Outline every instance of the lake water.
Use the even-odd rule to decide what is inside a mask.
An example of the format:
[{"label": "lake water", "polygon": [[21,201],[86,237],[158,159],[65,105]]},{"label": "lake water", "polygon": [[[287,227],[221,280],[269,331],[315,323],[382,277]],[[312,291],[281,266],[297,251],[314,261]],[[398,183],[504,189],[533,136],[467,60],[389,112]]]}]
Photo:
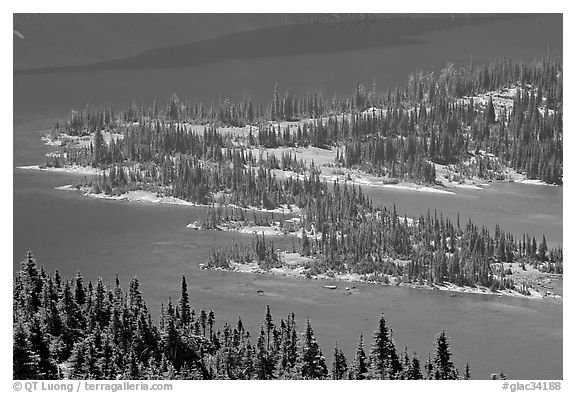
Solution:
[{"label": "lake water", "polygon": [[[138,275],[151,310],[155,313],[168,298],[178,296],[181,275],[186,274],[192,301],[197,309],[204,307],[214,309],[218,322],[234,322],[240,314],[253,334],[257,332],[266,304],[270,304],[276,320],[293,310],[301,328],[309,315],[325,354],[331,362],[331,349],[336,339],[351,361],[360,331],[370,338],[381,312],[386,315],[399,348],[406,345],[417,351],[422,361],[434,348],[434,336],[444,327],[451,338],[457,364],[462,370],[469,360],[474,378],[488,378],[490,373],[503,370],[513,378],[562,378],[562,300],[537,301],[432,292],[403,288],[362,285],[350,296],[322,289],[323,282],[248,275],[200,270],[197,263],[203,262],[213,247],[238,241],[250,241],[250,237],[224,233],[190,231],[185,228],[190,221],[204,214],[202,209],[97,200],[83,197],[77,193],[53,190],[57,186],[78,180],[75,176],[14,169],[14,248],[13,265],[16,270],[29,247],[48,270],[59,267],[64,275],[72,276],[80,269],[88,281],[99,277],[112,282],[117,272],[125,286],[131,276]],[[119,105],[134,98],[139,102],[163,101],[174,91],[182,97],[194,95],[209,99],[248,92],[259,99],[270,97],[275,80],[294,91],[322,89],[326,95],[350,92],[357,81],[369,83],[376,76],[379,88],[402,84],[409,73],[421,69],[437,69],[448,61],[461,62],[472,56],[476,60],[505,55],[535,57],[560,51],[562,26],[552,17],[537,17],[462,28],[430,34],[409,45],[363,49],[358,51],[229,61],[187,68],[18,75],[14,78],[14,166],[41,163],[43,154],[51,150],[38,139],[72,107],[83,107],[87,101],[100,106],[107,101]],[[462,223],[469,217],[493,230],[495,223],[514,233],[546,234],[549,243],[562,243],[562,187],[535,186],[516,184],[494,184],[482,190],[460,190],[454,195],[436,194],[364,188],[376,203],[396,204],[398,212],[413,216],[437,209],[454,220],[459,211]],[[278,246],[290,246],[290,240],[278,240]],[[505,26],[514,28],[517,34],[509,34]]]}]

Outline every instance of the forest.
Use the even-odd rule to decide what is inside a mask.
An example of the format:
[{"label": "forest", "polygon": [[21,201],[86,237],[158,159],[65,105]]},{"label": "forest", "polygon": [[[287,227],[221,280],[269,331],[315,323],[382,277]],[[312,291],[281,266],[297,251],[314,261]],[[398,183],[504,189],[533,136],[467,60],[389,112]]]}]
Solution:
[{"label": "forest", "polygon": [[[530,296],[532,283],[513,278],[512,263],[517,263],[524,271],[529,264],[542,272],[563,274],[563,251],[561,247],[548,247],[545,235],[538,243],[535,237],[525,234],[519,239],[497,226],[493,232],[484,227],[479,227],[470,220],[462,224],[458,221],[454,223],[435,212],[410,220],[397,214],[394,208],[373,208],[358,190],[335,183],[333,191],[324,197],[309,199],[300,221],[276,216],[277,221],[287,234],[299,237],[290,250],[308,258],[305,267],[307,279],[322,273],[330,278],[338,274],[358,273],[363,281],[389,283],[389,278],[394,277],[396,283],[407,283],[431,286],[449,283],[461,286],[489,288],[493,291],[511,290]],[[263,234],[256,236],[250,245],[227,245],[213,250],[205,266],[213,268],[232,269],[231,262],[246,264],[255,262],[264,271],[284,266],[280,250],[275,247],[274,242]],[[223,222],[246,223],[265,227],[275,221],[273,217],[257,217],[242,209],[230,209],[210,206],[200,226],[205,229],[218,229]]]},{"label": "forest", "polygon": [[[108,105],[102,112],[89,107],[82,113],[73,110],[61,129],[70,136],[94,135],[89,144],[65,146],[62,152],[49,155],[47,166],[88,165],[102,170],[99,176],[77,186],[95,194],[118,195],[139,189],[210,207],[201,228],[216,230],[221,222],[247,222],[247,209],[297,208],[301,213],[281,217],[279,226],[288,225],[302,236],[294,250],[310,258],[309,273],[355,273],[371,276],[372,281],[387,280],[390,275],[403,282],[433,285],[446,283],[474,287],[478,285],[494,290],[514,290],[529,296],[530,284],[512,279],[511,264],[529,265],[543,272],[563,274],[563,249],[559,246],[548,248],[545,234],[516,237],[496,225],[494,232],[470,222],[454,222],[435,211],[419,217],[399,217],[394,206],[374,206],[359,186],[337,180],[329,183],[322,175],[323,167],[298,159],[297,154],[262,154],[268,149],[283,146],[317,147],[337,149],[333,166],[358,169],[390,178],[435,184],[437,166],[450,165],[461,175],[499,180],[498,166],[508,165],[525,173],[528,178],[562,184],[562,67],[559,61],[546,58],[540,61],[515,63],[504,58],[484,65],[446,66],[438,75],[419,73],[411,76],[404,89],[395,89],[379,96],[374,85],[371,92],[359,85],[351,97],[325,100],[318,92],[301,98],[289,92],[281,96],[276,86],[268,108],[247,98],[236,105],[227,100],[208,107],[197,101],[180,101],[175,94],[169,98],[164,112],[155,103],[148,109],[133,104],[117,113]],[[265,270],[282,264],[277,251],[258,236],[251,247],[226,246],[213,252],[208,267],[230,268],[230,261],[257,261]],[[232,130],[257,123],[237,134]],[[225,206],[240,208],[235,214]]]},{"label": "forest", "polygon": [[[133,380],[142,379],[372,379],[405,380],[424,379],[447,380],[472,378],[468,362],[461,372],[453,362],[449,338],[444,330],[435,338],[435,350],[421,362],[417,354],[407,348],[397,349],[394,343],[394,335],[384,315],[380,316],[369,347],[360,333],[356,353],[348,356],[335,343],[330,361],[320,350],[310,319],[298,327],[294,313],[275,320],[268,306],[265,311],[259,332],[254,337],[245,329],[243,321],[218,323],[213,310],[195,310],[187,288],[186,278],[182,276],[180,297],[175,304],[170,300],[162,306],[158,323],[154,321],[144,299],[138,278],[131,279],[127,291],[123,290],[117,275],[114,284],[106,285],[100,277],[94,285],[90,280],[86,285],[80,272],[72,279],[61,276],[58,270],[48,274],[43,266],[39,267],[30,250],[13,279],[13,378],[17,380],[34,379],[96,379],[105,380],[124,379]],[[507,377],[501,371],[500,378]]]},{"label": "forest", "polygon": [[96,139],[89,151],[68,151],[69,159],[58,156],[49,160],[48,166],[72,162],[104,167],[119,163],[148,161],[152,154],[198,154],[191,147],[212,140],[196,140],[190,131],[191,125],[204,126],[208,131],[221,127],[238,127],[253,126],[256,130],[243,138],[231,134],[223,135],[222,143],[210,146],[246,148],[254,146],[269,148],[287,146],[337,148],[341,151],[334,164],[400,180],[437,184],[435,169],[438,165],[449,165],[461,177],[475,176],[480,179],[505,180],[502,167],[508,167],[532,179],[551,184],[562,184],[563,101],[562,64],[559,60],[546,58],[539,61],[519,62],[503,59],[484,64],[470,64],[459,67],[449,64],[438,74],[421,72],[411,75],[406,86],[377,94],[375,81],[370,90],[359,83],[350,96],[325,99],[320,91],[299,96],[288,91],[282,94],[276,84],[270,103],[257,103],[247,96],[235,103],[228,99],[206,105],[196,99],[180,100],[176,94],[170,96],[163,111],[155,101],[148,109],[133,103],[117,113],[109,106],[101,110],[88,106],[82,111],[72,110],[62,128],[58,123],[53,133],[64,132],[69,135],[81,135],[112,130],[132,137],[116,141],[120,146],[107,146]]},{"label": "forest", "polygon": [[[528,295],[534,289],[513,277],[512,264],[554,274],[563,274],[563,247],[547,245],[546,234],[515,235],[496,225],[493,230],[469,221],[453,220],[434,210],[413,218],[397,214],[395,206],[377,206],[354,181],[328,180],[323,172],[328,167],[374,175],[384,183],[406,182],[442,188],[439,178],[449,167],[451,180],[508,181],[510,172],[552,185],[563,185],[563,72],[561,60],[546,58],[529,62],[500,59],[484,64],[447,65],[438,74],[421,72],[411,75],[406,85],[379,93],[376,86],[357,85],[348,96],[327,98],[320,92],[297,94],[274,86],[269,102],[257,102],[247,95],[239,100],[224,99],[208,103],[171,95],[165,104],[92,107],[71,111],[65,121],[56,124],[50,136],[63,144],[46,158],[46,167],[89,166],[99,173],[74,186],[88,193],[116,196],[140,190],[206,207],[206,216],[197,226],[203,230],[221,230],[225,224],[277,226],[294,239],[292,251],[307,259],[307,276],[355,273],[370,281],[388,281],[435,285],[483,286],[494,291],[513,290]],[[155,322],[145,302],[137,277],[130,280],[126,291],[117,276],[113,284],[85,282],[80,272],[71,279],[44,270],[29,252],[13,280],[13,379],[471,379],[469,364],[460,369],[452,362],[452,350],[445,330],[436,335],[434,352],[421,359],[407,348],[396,348],[390,323],[382,314],[370,340],[360,334],[356,353],[346,355],[335,342],[331,356],[323,355],[310,320],[297,322],[295,314],[277,318],[266,308],[260,330],[250,335],[242,320],[217,322],[214,310],[195,309],[182,275],[180,299],[164,303]],[[282,265],[282,253],[268,235],[253,235],[251,244],[229,244],[213,250],[205,266],[230,270],[232,262],[255,263],[265,271]],[[294,147],[335,152],[333,161],[322,166],[286,151],[276,154],[269,150]]]}]

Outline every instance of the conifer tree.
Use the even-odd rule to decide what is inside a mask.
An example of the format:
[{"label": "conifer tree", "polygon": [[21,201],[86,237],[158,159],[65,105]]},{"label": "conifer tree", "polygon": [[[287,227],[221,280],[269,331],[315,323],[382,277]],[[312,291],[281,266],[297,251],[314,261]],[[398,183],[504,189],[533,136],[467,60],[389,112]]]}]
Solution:
[{"label": "conifer tree", "polygon": [[202,334],[205,338],[206,334],[206,328],[207,320],[208,318],[205,310],[203,308],[200,313],[200,321],[202,329]]},{"label": "conifer tree", "polygon": [[75,300],[78,305],[81,306],[86,302],[86,294],[85,289],[83,283],[83,279],[81,274],[78,270],[76,277],[75,286]]},{"label": "conifer tree", "polygon": [[22,263],[22,268],[21,272],[23,279],[23,283],[26,289],[24,298],[26,299],[26,306],[35,312],[40,305],[40,294],[42,287],[42,281],[36,265],[36,262],[30,249],[28,250],[26,259]]},{"label": "conifer tree", "polygon": [[302,363],[302,377],[306,379],[324,379],[327,375],[328,371],[325,362],[325,360],[315,338],[311,324],[310,319],[308,319],[304,336]]},{"label": "conifer tree", "polygon": [[95,168],[99,167],[101,163],[103,163],[106,153],[106,143],[100,129],[97,129],[94,134],[93,151],[93,157],[92,166]]},{"label": "conifer tree", "polygon": [[209,326],[209,330],[210,338],[212,337],[213,333],[213,328],[215,321],[215,316],[213,310],[211,310],[208,316],[208,320],[207,321]]},{"label": "conifer tree", "polygon": [[257,379],[263,380],[274,379],[275,366],[266,347],[266,337],[262,326],[257,342],[255,358],[255,364],[254,366]]},{"label": "conifer tree", "polygon": [[435,379],[434,376],[434,365],[433,365],[430,353],[429,353],[425,364],[424,369],[426,373],[426,380],[430,380]]},{"label": "conifer tree", "polygon": [[42,325],[40,320],[37,316],[32,319],[30,327],[30,349],[37,357],[38,361],[37,365],[38,379],[55,379],[57,375],[57,368],[52,357],[47,339],[47,338],[42,330]]},{"label": "conifer tree", "polygon": [[544,261],[547,259],[546,254],[548,250],[548,247],[546,241],[545,235],[542,236],[542,241],[539,246],[538,249],[539,256],[542,261]]},{"label": "conifer tree", "polygon": [[406,346],[403,352],[401,360],[402,370],[397,376],[397,379],[406,380],[410,379],[411,373],[411,362],[408,353],[408,349]]},{"label": "conifer tree", "polygon": [[341,380],[346,378],[348,370],[348,368],[345,356],[341,349],[338,348],[338,344],[336,342],[334,350],[334,359],[332,364],[331,375],[332,380]]},{"label": "conifer tree", "polygon": [[440,334],[437,339],[437,347],[436,354],[434,360],[434,379],[441,380],[448,380],[457,379],[458,374],[456,369],[454,365],[451,360],[451,354],[449,346],[449,341],[445,331],[443,330]]},{"label": "conifer tree", "polygon": [[414,380],[419,380],[423,379],[423,376],[420,369],[420,362],[416,353],[417,352],[414,352],[410,369],[410,375],[409,379]]},{"label": "conifer tree", "polygon": [[189,297],[188,293],[186,280],[184,276],[182,276],[181,289],[181,295],[179,307],[180,309],[180,317],[182,325],[186,325],[191,322],[191,308],[189,302]]},{"label": "conifer tree", "polygon": [[22,323],[20,322],[14,325],[13,350],[13,379],[17,380],[36,379],[38,375],[37,362],[37,358],[31,350],[27,335]]},{"label": "conifer tree", "polygon": [[386,324],[386,322],[383,314],[381,314],[378,325],[378,327],[374,333],[374,339],[371,351],[371,367],[375,377],[382,379],[391,379],[395,378],[395,374],[399,369],[398,359],[395,348],[390,336],[390,331]]},{"label": "conifer tree", "polygon": [[485,119],[488,124],[492,124],[495,123],[495,110],[494,108],[492,95],[490,95],[488,101],[486,108],[486,115]]},{"label": "conifer tree", "polygon": [[[162,309],[158,328],[153,322],[142,297],[137,279],[131,280],[127,296],[123,295],[117,278],[114,288],[107,289],[99,278],[96,286],[85,291],[80,274],[73,280],[65,279],[58,290],[53,276],[38,268],[30,257],[15,276],[13,288],[14,298],[13,374],[15,378],[41,379],[46,378],[114,379],[121,378],[191,378],[262,379],[289,378],[324,379],[328,377],[328,371],[309,319],[300,346],[293,312],[284,320],[280,320],[279,328],[274,327],[269,307],[255,347],[250,344],[250,336],[240,318],[234,328],[225,323],[223,330],[215,330],[214,312],[201,312],[198,320],[184,327],[181,322],[187,315],[181,299],[178,307],[174,308],[171,298]],[[422,377],[418,360],[415,353],[411,363],[405,350],[400,362],[392,344],[388,349],[391,376],[404,379],[418,379]],[[350,379],[366,379],[376,375],[369,372],[369,365],[363,346],[363,338],[360,334],[358,350],[349,373]],[[345,355],[336,344],[330,376],[335,379],[345,379],[348,369]],[[41,297],[37,308],[20,306],[31,288],[40,288]],[[430,357],[426,368],[429,376],[450,362],[441,361],[446,358],[438,354],[433,365]],[[392,343],[390,330],[384,323],[376,330],[388,336],[380,341]],[[84,299],[83,307],[77,304],[75,291]],[[201,334],[207,323],[210,328],[210,336]],[[449,353],[447,343],[443,348],[439,353]],[[268,339],[266,331],[267,326],[271,328]],[[195,319],[191,310],[190,321]],[[468,365],[465,376],[469,376]]]},{"label": "conifer tree", "polygon": [[265,322],[264,324],[266,329],[267,339],[266,343],[267,347],[267,350],[270,350],[270,334],[273,330],[275,326],[274,325],[269,305],[267,305],[266,308]]},{"label": "conifer tree", "polygon": [[464,378],[465,380],[469,380],[471,379],[471,375],[470,370],[469,363],[466,363]]},{"label": "conifer tree", "polygon": [[354,379],[359,380],[367,379],[368,369],[367,358],[364,349],[363,338],[362,334],[360,334],[358,346],[354,360],[352,366],[350,374],[350,379]]}]

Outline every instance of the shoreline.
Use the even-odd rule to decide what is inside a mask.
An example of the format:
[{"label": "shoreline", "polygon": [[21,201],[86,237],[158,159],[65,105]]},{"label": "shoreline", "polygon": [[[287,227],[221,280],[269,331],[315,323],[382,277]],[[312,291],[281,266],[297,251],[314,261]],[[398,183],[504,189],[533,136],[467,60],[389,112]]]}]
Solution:
[{"label": "shoreline", "polygon": [[[306,277],[306,269],[301,265],[303,261],[311,260],[311,258],[302,256],[298,253],[291,253],[284,251],[280,253],[283,264],[281,268],[271,268],[267,270],[260,268],[256,262],[246,264],[230,261],[231,268],[211,267],[203,263],[198,264],[201,269],[249,274],[258,274],[296,279],[323,280],[332,281],[336,283],[351,284],[363,284],[389,286],[398,286],[416,289],[434,291],[442,291],[452,293],[479,295],[489,295],[499,297],[509,297],[530,300],[563,299],[560,295],[548,292],[544,294],[534,288],[530,288],[530,295],[526,295],[514,290],[498,290],[494,292],[490,288],[479,286],[473,287],[461,286],[451,283],[436,284],[432,285],[401,281],[397,278],[388,275],[388,283],[380,281],[382,276],[378,276],[379,280],[371,280],[369,275],[365,278],[357,273],[336,274],[330,275],[324,273]],[[340,286],[336,285],[323,285],[325,289],[345,291],[347,295],[352,294],[353,286],[345,285]],[[540,273],[550,280],[558,276],[548,273]],[[286,257],[292,261],[286,262]]]},{"label": "shoreline", "polygon": [[72,174],[89,175],[101,175],[107,173],[107,170],[84,166],[74,165],[70,166],[58,167],[48,167],[40,165],[24,165],[22,166],[16,166],[15,169],[30,170],[48,172],[52,172]]},{"label": "shoreline", "polygon": [[[274,209],[263,209],[252,206],[247,207],[243,207],[232,204],[222,204],[218,203],[208,204],[202,204],[188,201],[174,197],[168,196],[161,196],[156,192],[141,190],[129,191],[120,195],[108,195],[104,193],[97,193],[91,192],[90,188],[85,186],[80,186],[69,184],[60,186],[54,187],[55,190],[64,191],[74,191],[82,193],[83,197],[122,202],[149,203],[156,204],[172,205],[207,208],[212,207],[226,207],[266,213],[289,214],[300,214],[300,209],[294,205],[290,208],[284,205],[278,207]],[[192,229],[193,222],[186,226]]]},{"label": "shoreline", "polygon": [[[374,175],[359,169],[344,168],[334,165],[336,154],[336,146],[328,149],[308,146],[306,147],[248,148],[255,156],[264,155],[275,155],[279,158],[284,153],[289,153],[294,155],[295,160],[301,159],[306,165],[313,161],[320,170],[319,176],[329,182],[337,180],[350,183],[354,185],[370,187],[380,187],[393,190],[431,193],[441,195],[455,195],[459,189],[474,190],[481,190],[491,184],[512,182],[520,184],[533,185],[560,186],[556,184],[548,184],[536,179],[527,179],[525,175],[507,167],[503,167],[505,179],[488,179],[475,177],[469,178],[462,178],[459,172],[449,169],[446,165],[434,164],[437,172],[436,184],[421,184],[414,182]],[[94,137],[94,133],[80,137],[61,134],[53,138],[48,134],[41,138],[46,145],[59,146],[75,145],[82,147],[88,146]],[[90,175],[106,174],[106,170],[89,167],[71,166],[64,166],[59,168],[47,167],[40,165],[30,165],[28,166],[17,166],[18,169],[40,170],[67,173]],[[219,132],[223,133],[227,132],[245,134],[256,129],[251,125],[243,127],[218,127]],[[283,169],[273,169],[274,173],[282,177],[300,177],[304,175]],[[105,142],[109,144],[112,139],[123,139],[123,134],[111,132],[103,132]],[[196,133],[205,126],[186,124],[187,131]],[[474,161],[476,155],[483,157],[487,156],[496,159],[494,156],[481,150],[478,154],[470,152]]]},{"label": "shoreline", "polygon": [[[129,193],[146,192],[150,192],[145,190],[132,191],[116,196],[89,192],[87,187],[82,187],[79,189],[73,187],[68,188],[69,185],[63,185],[54,189],[67,190],[78,190],[83,191],[83,195],[94,198],[123,201],[126,200],[130,201],[173,204],[180,205],[208,207],[212,204],[199,204],[182,200],[177,198],[164,196],[155,198],[150,197],[142,198],[135,198]],[[341,179],[347,183],[355,186],[368,187],[378,187],[400,191],[426,192],[435,194],[456,195],[456,192],[430,186],[425,186],[414,183],[383,184],[378,181],[361,178],[359,179],[349,180]],[[106,169],[100,169],[84,166],[44,167],[40,165],[28,165],[24,166],[17,166],[16,169],[69,174],[75,175],[96,176],[108,173]],[[278,208],[269,210],[252,207],[245,208],[231,204],[221,205],[224,206],[274,213],[288,213],[293,212],[289,209],[283,208]],[[286,177],[295,177],[304,176],[291,171],[275,170],[274,171]],[[320,176],[328,181],[335,181],[338,176],[321,174]],[[454,188],[471,188],[466,186]],[[481,190],[480,186],[474,189]]]},{"label": "shoreline", "polygon": [[[503,296],[538,300],[549,298],[562,298],[562,296],[543,290],[553,288],[545,286],[541,288],[529,287],[530,295],[525,295],[517,291],[509,290],[499,290],[495,292],[485,287],[476,287],[460,286],[450,283],[445,283],[441,285],[432,285],[404,282],[397,282],[398,278],[387,276],[388,283],[382,282],[383,276],[372,276],[379,280],[371,279],[370,275],[363,277],[355,273],[337,274],[329,273],[316,274],[310,278],[315,279],[322,279],[345,283],[358,283],[408,287],[417,289],[438,290],[456,293],[463,293],[503,297]],[[274,275],[291,278],[306,279],[306,270],[302,264],[314,260],[309,257],[302,257],[299,253],[281,252],[282,267],[265,270],[260,268],[256,263],[242,264],[231,262],[231,269],[208,266],[200,263],[200,268],[245,273]],[[63,191],[79,191],[84,196],[100,199],[128,202],[175,205],[206,208],[213,206],[193,203],[172,197],[162,197],[151,191],[130,191],[119,196],[92,193],[87,187],[80,187],[73,185],[65,185],[54,188]],[[245,235],[283,236],[301,238],[302,234],[300,230],[287,230],[280,226],[280,222],[272,221],[269,226],[252,224],[246,225],[238,221],[224,222],[211,229],[203,229],[199,221],[195,221],[188,224],[186,228],[205,231],[213,230],[220,231],[232,231]],[[540,286],[540,281],[550,280],[560,276],[531,269],[527,272],[523,272],[515,266],[514,276],[522,281],[527,279],[531,284]],[[246,208],[230,205],[219,205],[227,207],[258,211],[265,213],[290,213],[297,216],[286,221],[299,219],[300,210],[294,205],[291,211],[285,207],[269,210],[259,209],[252,207]],[[312,239],[322,234],[307,231],[307,236]]]}]

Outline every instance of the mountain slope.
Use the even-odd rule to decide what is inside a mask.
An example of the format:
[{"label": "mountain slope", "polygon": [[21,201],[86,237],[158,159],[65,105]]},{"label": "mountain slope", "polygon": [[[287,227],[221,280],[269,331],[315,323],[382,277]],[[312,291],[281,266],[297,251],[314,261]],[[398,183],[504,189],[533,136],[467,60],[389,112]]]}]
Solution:
[{"label": "mountain slope", "polygon": [[80,65],[108,61],[138,54],[147,50],[168,46],[178,45],[218,37],[225,34],[282,25],[290,21],[290,15],[274,14],[14,14],[13,19],[14,39],[14,71],[63,66]]},{"label": "mountain slope", "polygon": [[[14,71],[47,70],[92,70],[106,68],[134,68],[192,66],[223,60],[353,50],[382,45],[406,44],[415,41],[408,38],[426,32],[469,24],[487,23],[496,19],[518,17],[509,15],[391,14],[191,14],[184,15],[147,14],[143,15],[79,15],[39,16],[43,24],[21,23],[14,22],[15,61]],[[59,19],[62,24],[44,25],[53,18]],[[19,19],[27,19],[28,15],[19,15]],[[38,33],[30,39],[30,31]]]}]

